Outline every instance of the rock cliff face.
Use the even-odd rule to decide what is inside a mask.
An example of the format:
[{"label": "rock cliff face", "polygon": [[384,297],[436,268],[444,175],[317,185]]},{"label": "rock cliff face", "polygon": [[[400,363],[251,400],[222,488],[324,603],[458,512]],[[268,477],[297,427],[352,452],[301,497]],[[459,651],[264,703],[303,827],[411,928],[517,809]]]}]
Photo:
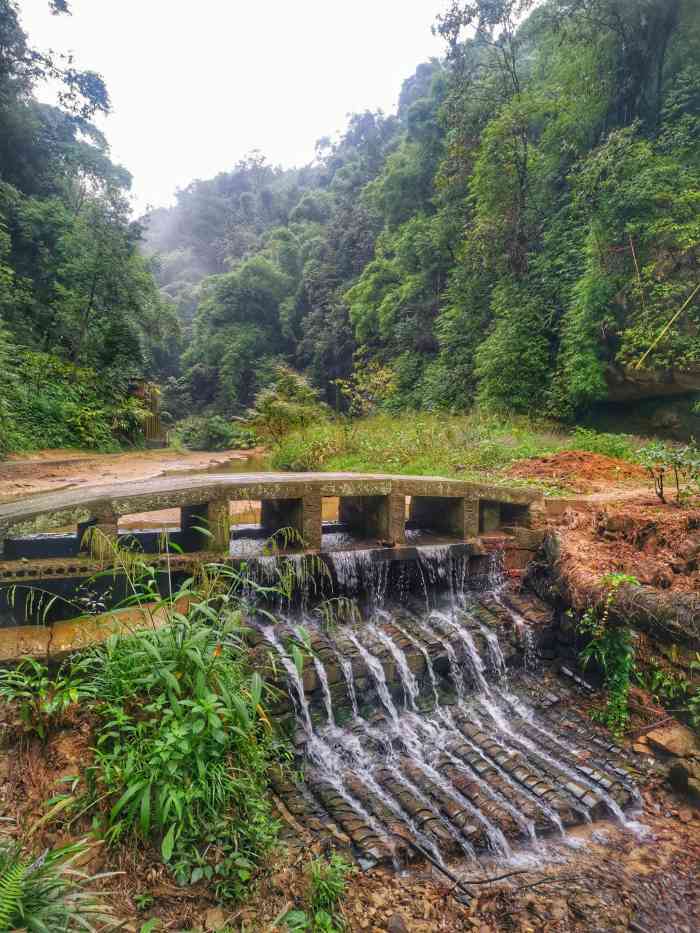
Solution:
[{"label": "rock cliff face", "polygon": [[610,365],[606,373],[609,401],[615,403],[637,401],[656,398],[677,397],[700,391],[700,365],[682,372],[677,370],[650,370],[618,367]]}]

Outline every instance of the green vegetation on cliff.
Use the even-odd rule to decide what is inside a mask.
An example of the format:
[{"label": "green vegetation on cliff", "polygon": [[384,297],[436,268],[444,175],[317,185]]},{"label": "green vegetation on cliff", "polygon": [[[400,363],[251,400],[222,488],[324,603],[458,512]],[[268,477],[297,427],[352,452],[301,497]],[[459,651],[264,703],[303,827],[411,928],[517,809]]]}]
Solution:
[{"label": "green vegetation on cliff", "polygon": [[[90,120],[111,109],[107,91],[98,74],[77,71],[70,62],[32,49],[20,24],[18,7],[10,0],[0,0],[0,455],[7,450],[62,445],[104,448],[134,436],[140,410],[127,393],[130,378],[166,374],[177,361],[179,325],[175,314],[159,293],[148,262],[137,249],[142,228],[131,221],[128,202],[129,174],[110,160],[106,139]],[[42,105],[33,94],[37,83],[49,78],[60,86],[59,106]],[[52,4],[55,13],[67,13],[66,2]]]},{"label": "green vegetation on cliff", "polygon": [[[422,64],[404,84],[396,115],[356,114],[338,141],[321,140],[315,165],[289,172],[271,168],[257,152],[230,172],[180,191],[177,206],[150,216],[147,246],[159,256],[161,283],[177,302],[191,335],[181,379],[170,386],[168,397],[175,416],[199,408],[231,415],[242,411],[282,361],[305,373],[331,405],[341,401],[336,382],[373,363],[391,371],[386,407],[465,411],[477,402],[492,408],[571,419],[607,397],[609,376],[637,364],[698,284],[700,177],[700,7],[691,0],[480,0],[454,1],[436,25],[446,42],[446,59]],[[662,371],[693,372],[700,362],[700,302],[693,301],[644,360],[644,377]]]}]

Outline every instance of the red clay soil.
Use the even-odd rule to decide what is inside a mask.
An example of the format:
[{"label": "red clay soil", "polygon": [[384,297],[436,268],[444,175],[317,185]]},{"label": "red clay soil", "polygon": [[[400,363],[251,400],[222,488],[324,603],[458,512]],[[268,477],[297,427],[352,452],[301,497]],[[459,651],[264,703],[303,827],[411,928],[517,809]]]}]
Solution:
[{"label": "red clay soil", "polygon": [[700,592],[700,507],[680,508],[672,504],[663,504],[648,497],[643,500],[615,504],[611,503],[586,510],[572,509],[558,519],[562,549],[560,568],[569,579],[582,581],[598,579],[609,573],[625,573],[635,576],[641,583],[665,590]]},{"label": "red clay soil", "polygon": [[623,460],[588,451],[564,450],[550,455],[519,461],[512,465],[508,471],[509,476],[555,484],[581,493],[598,491],[612,485],[640,484],[646,479],[646,474],[642,467]]}]

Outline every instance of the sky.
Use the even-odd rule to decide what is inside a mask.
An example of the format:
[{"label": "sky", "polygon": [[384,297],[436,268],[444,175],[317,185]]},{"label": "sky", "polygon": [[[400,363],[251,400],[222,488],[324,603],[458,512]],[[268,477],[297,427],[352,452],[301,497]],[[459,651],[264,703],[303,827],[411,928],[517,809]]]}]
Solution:
[{"label": "sky", "polygon": [[[100,125],[110,142],[113,159],[132,172],[134,210],[171,205],[177,188],[232,168],[250,149],[260,149],[271,163],[288,167],[312,161],[316,139],[342,131],[348,113],[370,110],[394,111],[402,82],[420,62],[443,53],[443,41],[431,34],[431,25],[447,5],[447,0],[297,0],[293,3],[283,0],[71,0],[72,16],[51,16],[47,0],[19,0],[22,23],[34,48],[74,53],[77,67],[98,71],[107,83],[114,111]],[[51,100],[50,88],[36,91],[41,99]]]}]

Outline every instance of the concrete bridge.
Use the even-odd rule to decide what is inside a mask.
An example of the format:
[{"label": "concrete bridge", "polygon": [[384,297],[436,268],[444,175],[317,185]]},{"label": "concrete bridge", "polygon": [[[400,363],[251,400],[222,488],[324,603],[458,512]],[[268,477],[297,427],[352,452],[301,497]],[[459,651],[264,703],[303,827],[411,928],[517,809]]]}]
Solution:
[{"label": "concrete bridge", "polygon": [[322,507],[324,498],[338,498],[339,518],[345,530],[366,546],[386,544],[399,547],[405,543],[406,523],[454,541],[466,541],[490,532],[529,527],[531,505],[542,497],[534,490],[485,485],[441,478],[349,473],[275,473],[241,474],[224,473],[170,477],[48,493],[0,505],[0,583],[33,575],[28,564],[41,563],[56,554],[40,551],[51,541],[36,542],[32,551],[22,551],[23,538],[12,537],[12,528],[46,516],[75,516],[77,510],[89,513],[90,520],[75,530],[73,555],[80,563],[87,559],[79,556],[83,532],[92,525],[109,538],[117,539],[119,518],[131,514],[178,508],[181,514],[179,544],[184,552],[228,552],[230,537],[230,501],[260,501],[261,525],[266,537],[284,528],[294,528],[307,551],[322,550]]}]

